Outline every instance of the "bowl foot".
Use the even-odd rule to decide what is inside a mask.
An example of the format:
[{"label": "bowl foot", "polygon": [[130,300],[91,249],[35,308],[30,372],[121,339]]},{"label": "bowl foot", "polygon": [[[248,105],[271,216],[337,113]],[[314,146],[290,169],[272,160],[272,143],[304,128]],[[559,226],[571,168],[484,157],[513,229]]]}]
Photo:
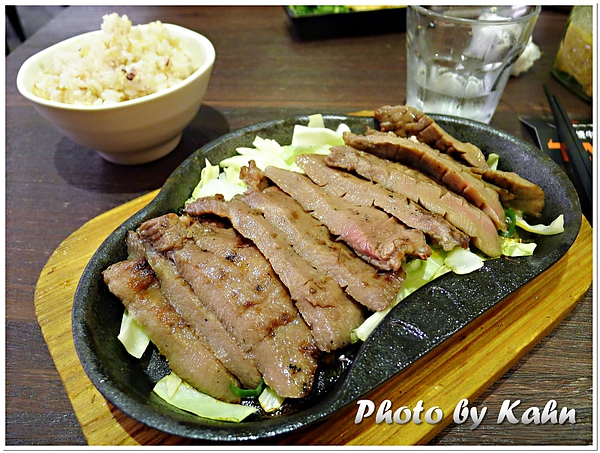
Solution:
[{"label": "bowl foot", "polygon": [[175,137],[160,145],[144,151],[137,151],[130,153],[114,153],[98,152],[101,157],[110,162],[123,165],[134,165],[148,163],[156,160],[169,154],[179,143],[182,137],[182,132]]}]

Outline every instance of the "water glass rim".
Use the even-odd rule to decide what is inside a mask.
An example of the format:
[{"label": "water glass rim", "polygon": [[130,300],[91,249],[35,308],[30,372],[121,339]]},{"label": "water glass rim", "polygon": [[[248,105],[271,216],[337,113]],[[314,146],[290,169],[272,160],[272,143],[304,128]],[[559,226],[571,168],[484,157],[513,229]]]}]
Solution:
[{"label": "water glass rim", "polygon": [[[522,22],[526,22],[540,15],[542,6],[538,5],[528,5],[533,9],[527,14],[520,17],[507,19],[489,20],[483,20],[464,18],[445,14],[437,12],[422,6],[414,5],[409,5],[410,8],[421,14],[430,16],[436,18],[459,23],[481,24],[483,23],[491,25],[500,25],[513,24]],[[490,10],[495,6],[480,7]],[[473,6],[464,6],[465,9],[476,8]],[[506,7],[511,5],[499,5],[502,7]],[[523,7],[525,5],[518,5],[519,7]]]}]

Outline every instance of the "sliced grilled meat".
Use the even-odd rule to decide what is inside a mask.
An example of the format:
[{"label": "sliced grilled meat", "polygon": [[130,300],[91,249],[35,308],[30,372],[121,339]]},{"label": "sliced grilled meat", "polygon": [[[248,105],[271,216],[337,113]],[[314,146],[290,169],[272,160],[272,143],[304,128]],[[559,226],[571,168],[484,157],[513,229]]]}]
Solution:
[{"label": "sliced grilled meat", "polygon": [[247,204],[258,211],[280,232],[285,236],[285,240],[290,243],[296,252],[318,270],[328,274],[358,302],[372,310],[382,310],[389,307],[403,284],[405,273],[401,270],[397,272],[381,272],[360,258],[344,243],[333,240],[327,228],[320,222],[309,214],[291,197],[276,187],[272,186],[263,191],[251,190],[241,199]]},{"label": "sliced grilled meat", "polygon": [[166,358],[172,371],[184,380],[202,392],[227,402],[239,402],[240,398],[231,392],[230,383],[239,387],[239,382],[214,355],[188,324],[163,297],[159,283],[153,271],[144,260],[127,260],[112,265],[103,272],[104,279],[111,292],[121,300],[131,315],[144,329],[149,338]]},{"label": "sliced grilled meat", "polygon": [[[477,184],[490,190],[496,191],[503,206],[516,208],[535,217],[540,217],[545,203],[545,195],[543,191],[540,187],[512,172],[507,172],[495,169],[487,168],[481,168],[465,165],[458,160],[455,165],[459,165],[463,172],[466,172],[481,180],[481,183],[477,182]],[[391,132],[383,132],[368,128],[366,135],[379,135],[383,138],[396,136]]]},{"label": "sliced grilled meat", "polygon": [[174,214],[168,214],[159,217],[153,218],[141,224],[138,230],[143,239],[149,242],[156,251],[161,252],[166,252],[175,249],[181,248],[188,238],[187,228],[192,220],[184,216],[179,217]]},{"label": "sliced grilled meat", "polygon": [[381,131],[391,131],[400,137],[408,138],[414,136],[420,141],[425,143],[457,160],[470,166],[484,169],[488,167],[485,157],[480,149],[470,143],[464,143],[451,136],[429,117],[422,112],[412,107],[406,106],[384,106],[375,110],[374,117],[379,121]]},{"label": "sliced grilled meat", "polygon": [[[316,370],[316,361],[312,359],[317,353],[313,338],[306,335],[307,329],[306,322],[299,315],[290,322],[277,328],[276,334],[267,336],[253,348],[253,355],[262,366],[262,371],[265,376],[265,382],[267,382],[266,376],[279,376],[279,382],[274,386],[268,383],[281,396],[300,397],[307,396],[313,385],[313,379],[307,379],[307,375],[313,377]],[[280,361],[285,357],[285,362]]]},{"label": "sliced grilled meat", "polygon": [[212,214],[230,219],[233,226],[239,233],[251,240],[269,261],[273,269],[288,289],[304,319],[310,328],[318,348],[323,351],[331,351],[349,344],[351,331],[363,322],[364,318],[360,306],[347,297],[336,282],[328,276],[318,272],[293,250],[283,237],[267,220],[236,197],[226,202],[221,195],[209,198],[201,198],[185,206],[187,213],[193,216]]},{"label": "sliced grilled meat", "polygon": [[474,245],[489,256],[496,257],[501,255],[500,242],[496,227],[487,215],[461,197],[455,194],[426,176],[401,164],[382,159],[372,154],[360,151],[348,146],[334,146],[326,159],[328,165],[353,171],[364,177],[381,185],[389,190],[403,195],[420,204],[431,212],[442,216],[460,230],[469,235]]},{"label": "sliced grilled meat", "polygon": [[[164,246],[175,265],[179,274],[189,283],[197,297],[213,312],[239,346],[253,357],[266,383],[282,397],[299,398],[305,396],[312,386],[316,369],[318,352],[308,326],[302,320],[287,291],[262,255],[250,242],[245,240],[230,228],[223,228],[214,223],[197,224],[188,217],[169,215],[168,221],[163,217],[145,222],[139,229],[141,235]],[[265,354],[264,340],[271,344],[287,344],[288,350],[283,355]],[[291,323],[297,324],[294,337],[288,338],[286,326]],[[183,236],[189,239],[167,245],[165,237],[178,238]],[[301,372],[294,374],[289,373],[290,364],[301,367]],[[172,224],[170,231],[159,232]]]},{"label": "sliced grilled meat", "polygon": [[375,208],[360,206],[338,197],[331,196],[304,175],[274,167],[267,167],[264,172],[267,177],[301,204],[303,208],[324,224],[339,239],[345,242],[361,257],[382,270],[399,270],[406,255],[425,259],[431,255],[431,251],[422,232],[407,228],[395,218]]},{"label": "sliced grilled meat", "polygon": [[363,206],[377,206],[397,218],[406,225],[417,230],[421,231],[431,238],[433,243],[448,251],[456,247],[468,248],[470,238],[440,216],[424,209],[419,205],[401,194],[392,192],[371,181],[359,178],[347,172],[327,166],[324,155],[299,155],[295,161],[303,171],[318,185],[322,187],[331,195],[343,197],[353,203]]},{"label": "sliced grilled meat", "polygon": [[512,207],[537,218],[541,217],[542,212],[545,205],[545,193],[539,186],[525,179],[513,172],[506,172],[498,170],[471,168],[472,173],[482,176],[483,180],[500,188],[498,191],[500,199],[505,206]]},{"label": "sliced grilled meat", "polygon": [[151,245],[143,241],[137,232],[129,232],[127,241],[129,250],[143,250],[143,255],[155,273],[160,285],[162,293],[180,315],[188,322],[195,332],[209,347],[213,353],[229,371],[237,377],[246,388],[256,388],[260,383],[262,378],[255,360],[240,348],[232,338],[213,312],[208,309],[197,297],[190,286],[178,273],[175,264],[162,254],[153,249]]},{"label": "sliced grilled meat", "polygon": [[368,152],[382,158],[401,163],[425,173],[479,208],[490,217],[499,230],[506,231],[505,215],[497,192],[487,186],[470,172],[447,156],[428,146],[413,140],[386,134],[358,135],[346,131],[343,136],[346,144],[356,149]]}]

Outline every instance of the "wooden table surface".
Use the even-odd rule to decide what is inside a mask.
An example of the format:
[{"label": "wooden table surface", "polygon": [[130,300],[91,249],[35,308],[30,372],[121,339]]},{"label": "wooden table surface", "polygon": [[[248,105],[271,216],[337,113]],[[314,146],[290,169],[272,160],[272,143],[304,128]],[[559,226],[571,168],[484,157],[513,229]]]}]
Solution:
[{"label": "wooden table surface", "polygon": [[[86,445],[84,436],[41,331],[34,307],[35,287],[44,265],[64,240],[90,220],[111,209],[161,187],[168,175],[194,150],[225,133],[259,121],[300,114],[323,113],[343,113],[373,109],[383,104],[404,103],[406,79],[405,36],[402,32],[305,42],[295,39],[283,7],[72,7],[64,10],[6,58],[6,397],[5,444],[10,445]],[[113,11],[127,14],[134,24],[158,20],[186,26],[207,36],[217,49],[217,59],[203,106],[174,152],[156,163],[124,168],[104,161],[94,152],[70,141],[43,119],[17,91],[15,81],[19,67],[29,56],[56,42],[99,27],[102,15]],[[561,406],[576,409],[576,423],[535,425],[496,423],[492,417],[476,429],[451,423],[429,443],[433,445],[590,445],[596,439],[593,429],[593,293],[590,287],[573,311],[547,336],[471,404],[497,412],[505,400],[522,400],[523,407],[536,406],[541,409],[552,398]],[[567,17],[563,9],[543,9],[533,36],[543,55],[530,71],[509,81],[491,125],[529,141],[533,141],[518,117],[551,117],[541,84],[546,83],[573,118],[591,118],[592,107],[569,92],[551,76],[550,70]],[[284,441],[294,443],[293,435]]]}]

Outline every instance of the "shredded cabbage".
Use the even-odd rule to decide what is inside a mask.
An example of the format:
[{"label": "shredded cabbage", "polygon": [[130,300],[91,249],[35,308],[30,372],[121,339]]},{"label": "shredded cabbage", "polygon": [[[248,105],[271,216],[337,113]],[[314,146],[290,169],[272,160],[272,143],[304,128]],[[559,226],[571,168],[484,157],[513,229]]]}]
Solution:
[{"label": "shredded cabbage", "polygon": [[[219,166],[211,166],[210,170],[203,171],[200,182],[193,192],[188,203],[202,196],[208,196],[220,193],[227,199],[246,190],[246,184],[238,178],[242,166],[248,166],[250,160],[254,160],[257,167],[262,170],[269,166],[273,166],[300,173],[303,171],[294,163],[297,156],[303,154],[328,154],[331,146],[344,144],[342,133],[350,130],[346,124],[340,124],[335,131],[325,127],[322,115],[316,114],[309,116],[309,125],[295,125],[291,145],[281,145],[276,140],[264,138],[257,136],[250,147],[240,147],[236,149],[237,154],[223,160],[219,164],[223,171],[219,172]],[[211,164],[207,160],[207,166]]]},{"label": "shredded cabbage", "polygon": [[309,120],[308,125],[309,128],[325,128],[324,121],[324,120],[321,114],[314,114],[309,116]]},{"label": "shredded cabbage", "polygon": [[136,358],[141,358],[150,342],[148,337],[142,328],[129,313],[126,309],[123,314],[120,331],[117,337],[123,345],[129,354]]},{"label": "shredded cabbage", "polygon": [[564,217],[561,213],[551,224],[546,226],[541,224],[537,225],[531,225],[522,218],[522,212],[515,212],[516,216],[516,225],[526,231],[542,235],[552,235],[559,234],[564,232]]},{"label": "shredded cabbage", "polygon": [[512,257],[525,256],[532,256],[537,244],[530,242],[526,243],[522,242],[518,239],[510,238],[503,238],[501,245],[501,250],[503,255]]},{"label": "shredded cabbage", "polygon": [[309,126],[295,125],[291,146],[304,147],[309,147],[325,145],[343,145],[345,144],[342,138],[338,132],[322,127],[311,127],[309,122]]},{"label": "shredded cabbage", "polygon": [[483,266],[483,259],[476,254],[468,250],[457,247],[448,253],[448,255],[445,260],[445,265],[456,274],[467,274],[475,271]]},{"label": "shredded cabbage", "polygon": [[261,394],[258,399],[259,403],[265,412],[269,413],[278,410],[282,405],[285,399],[281,397],[270,387],[266,387]]},{"label": "shredded cabbage", "polygon": [[489,168],[496,171],[499,160],[499,155],[494,153],[490,153],[487,159],[487,163]]},{"label": "shredded cabbage", "polygon": [[389,308],[384,310],[375,312],[368,317],[361,325],[354,329],[351,335],[352,342],[365,341],[375,328],[394,306],[427,283],[452,270],[444,263],[448,253],[440,249],[432,249],[432,255],[426,260],[414,259],[405,263],[402,267],[406,273],[406,277],[402,287],[394,301]]},{"label": "shredded cabbage", "polygon": [[181,409],[195,414],[201,417],[216,420],[236,422],[240,422],[250,415],[258,411],[258,409],[240,404],[232,404],[221,401],[200,392],[184,381],[174,373],[170,373],[157,382],[153,390],[160,397],[167,402]]},{"label": "shredded cabbage", "polygon": [[224,173],[220,173],[220,169],[218,165],[213,165],[205,158],[205,167],[202,169],[200,181],[193,191],[191,196],[187,203],[201,197],[210,196],[220,192],[227,200],[231,198],[235,195],[245,192],[245,187],[239,178],[236,173],[237,182],[230,174]]}]

